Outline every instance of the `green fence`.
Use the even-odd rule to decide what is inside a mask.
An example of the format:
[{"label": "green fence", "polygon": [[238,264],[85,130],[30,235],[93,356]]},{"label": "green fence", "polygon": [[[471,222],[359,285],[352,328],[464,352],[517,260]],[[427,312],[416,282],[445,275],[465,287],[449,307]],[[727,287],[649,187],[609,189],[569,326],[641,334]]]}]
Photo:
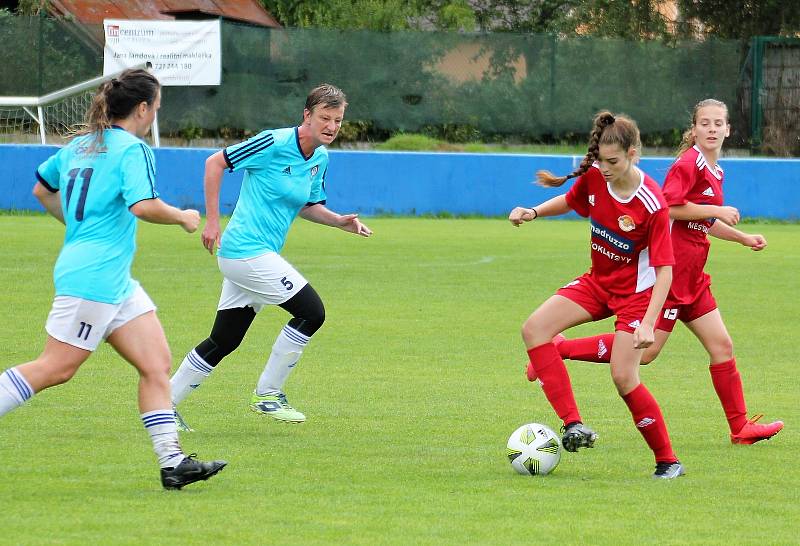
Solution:
[{"label": "green fence", "polygon": [[[688,121],[691,107],[702,98],[715,97],[730,104],[737,142],[746,144],[759,127],[752,124],[749,108],[738,107],[749,93],[752,70],[746,68],[748,48],[738,41],[711,40],[670,44],[594,38],[562,38],[549,35],[484,34],[267,29],[222,21],[222,86],[164,88],[160,118],[161,134],[236,137],[266,128],[298,123],[307,91],[320,82],[332,82],[346,91],[349,101],[345,138],[381,138],[396,132],[425,132],[458,140],[556,140],[586,135],[593,114],[604,107],[636,118],[646,139],[652,144],[673,145]],[[103,29],[85,28],[46,18],[5,17],[0,18],[0,39],[7,45],[0,71],[0,95],[39,95],[102,73],[102,51],[97,41]]]},{"label": "green fence", "polygon": [[269,30],[225,24],[223,28],[223,85],[217,88],[168,89],[165,93],[165,129],[174,130],[194,126],[206,128],[242,128],[252,131],[265,126],[281,126],[297,122],[304,97],[311,87],[326,80],[344,88],[350,99],[347,118],[364,132],[443,131],[452,139],[475,137],[530,140],[566,137],[574,133],[585,134],[593,113],[602,108],[625,112],[637,119],[645,134],[669,136],[679,132],[687,120],[689,108],[699,100],[712,95],[730,103],[736,102],[741,48],[739,42],[694,42],[668,47],[658,43],[586,38],[562,39],[544,35],[470,35],[430,32],[393,32],[306,30]]},{"label": "green fence", "polygon": [[751,113],[749,132],[753,148],[777,155],[800,155],[800,38],[790,38],[757,36],[753,38],[745,67],[746,76],[743,80],[741,99],[743,109]]},{"label": "green fence", "polygon": [[17,17],[0,12],[0,42],[4,51],[0,69],[0,96],[39,96],[100,75],[103,67],[102,48],[92,41],[84,28],[74,23],[42,17]]}]

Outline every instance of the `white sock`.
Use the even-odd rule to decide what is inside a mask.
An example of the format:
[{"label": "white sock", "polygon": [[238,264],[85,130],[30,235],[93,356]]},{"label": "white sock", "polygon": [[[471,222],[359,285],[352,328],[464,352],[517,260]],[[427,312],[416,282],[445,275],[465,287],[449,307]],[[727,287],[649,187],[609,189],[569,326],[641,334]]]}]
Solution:
[{"label": "white sock", "polygon": [[299,359],[310,338],[286,325],[278,336],[272,348],[271,354],[258,382],[256,392],[260,395],[273,394],[277,392],[282,392],[283,386]]},{"label": "white sock", "polygon": [[14,409],[20,406],[34,394],[34,391],[25,378],[14,368],[9,368],[0,375],[0,416],[4,415]]},{"label": "white sock", "polygon": [[153,447],[157,457],[161,468],[175,467],[183,460],[185,456],[180,446],[178,439],[177,427],[174,418],[174,414],[171,408],[169,409],[155,410],[141,414],[142,421],[153,442]]},{"label": "white sock", "polygon": [[205,362],[194,349],[187,354],[178,369],[170,380],[172,404],[177,405],[182,401],[205,380],[214,368]]}]

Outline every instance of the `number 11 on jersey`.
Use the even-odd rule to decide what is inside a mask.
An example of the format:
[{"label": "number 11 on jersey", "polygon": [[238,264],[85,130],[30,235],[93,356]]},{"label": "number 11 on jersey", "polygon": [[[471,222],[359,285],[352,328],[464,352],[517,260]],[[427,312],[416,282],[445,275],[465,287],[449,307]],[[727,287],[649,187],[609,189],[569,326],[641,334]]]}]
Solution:
[{"label": "number 11 on jersey", "polygon": [[84,168],[86,169],[75,168],[68,172],[69,179],[66,192],[66,206],[69,207],[75,181],[80,176],[83,180],[75,212],[75,217],[77,221],[82,221],[84,216],[84,209],[91,178],[93,173],[93,168]]}]

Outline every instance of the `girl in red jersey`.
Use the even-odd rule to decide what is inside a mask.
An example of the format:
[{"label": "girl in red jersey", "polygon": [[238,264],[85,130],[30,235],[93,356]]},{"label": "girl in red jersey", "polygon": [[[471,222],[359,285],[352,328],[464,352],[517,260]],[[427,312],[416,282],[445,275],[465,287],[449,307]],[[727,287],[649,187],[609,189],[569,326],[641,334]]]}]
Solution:
[{"label": "girl in red jersey", "polygon": [[[772,437],[784,427],[781,421],[765,424],[756,423],[761,415],[748,419],[741,380],[733,352],[732,342],[710,289],[710,277],[704,270],[710,245],[707,234],[723,240],[737,242],[756,251],[764,249],[768,243],[762,235],[745,233],[733,227],[740,220],[737,208],[723,205],[723,171],[717,164],[724,140],[730,132],[727,106],[722,102],[708,98],[695,106],[690,127],[685,133],[676,161],[667,174],[663,189],[672,222],[671,237],[677,260],[674,270],[673,283],[655,332],[655,341],[644,353],[641,363],[649,363],[657,357],[673,329],[677,319],[681,320],[698,339],[709,354],[711,379],[729,424],[731,441],[736,444],[750,444]],[[615,341],[613,333],[593,337],[569,340],[557,335],[556,344],[562,358],[608,363],[608,355]]]},{"label": "girl in red jersey", "polygon": [[666,204],[657,183],[635,166],[640,140],[637,125],[627,117],[601,112],[595,117],[587,154],[578,169],[568,176],[557,177],[546,171],[537,172],[539,184],[550,187],[561,186],[568,178],[579,177],[569,191],[532,208],[516,207],[508,218],[515,227],[539,217],[562,215],[572,210],[591,220],[591,269],[559,290],[533,312],[521,329],[529,358],[528,377],[531,381],[538,378],[547,399],[564,423],[562,441],[565,450],[574,452],[583,447],[592,447],[598,435],[582,423],[566,368],[553,342],[553,337],[566,328],[616,315],[615,347],[610,356],[612,378],[620,395],[628,406],[636,426],[655,455],[656,465],[655,478],[671,479],[684,474],[684,470],[674,453],[659,405],[639,379],[638,369],[643,350],[654,342],[654,326],[669,290],[674,260],[669,235],[669,220]]}]

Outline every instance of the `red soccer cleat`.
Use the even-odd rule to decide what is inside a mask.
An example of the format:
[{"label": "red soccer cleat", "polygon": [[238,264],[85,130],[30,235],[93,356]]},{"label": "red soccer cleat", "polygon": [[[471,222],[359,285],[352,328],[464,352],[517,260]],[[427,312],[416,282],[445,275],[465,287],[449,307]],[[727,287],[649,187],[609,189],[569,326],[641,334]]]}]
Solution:
[{"label": "red soccer cleat", "polygon": [[[533,365],[529,362],[527,366],[526,373],[527,377],[530,382],[536,381],[538,377],[534,369]],[[561,343],[562,343],[567,339],[564,335],[560,333],[553,337],[552,342],[557,350]]]},{"label": "red soccer cleat", "polygon": [[769,424],[758,424],[756,423],[764,414],[758,414],[749,419],[739,432],[735,434],[731,434],[731,442],[734,444],[753,444],[759,441],[769,439],[781,431],[784,425],[783,421],[776,421]]}]

